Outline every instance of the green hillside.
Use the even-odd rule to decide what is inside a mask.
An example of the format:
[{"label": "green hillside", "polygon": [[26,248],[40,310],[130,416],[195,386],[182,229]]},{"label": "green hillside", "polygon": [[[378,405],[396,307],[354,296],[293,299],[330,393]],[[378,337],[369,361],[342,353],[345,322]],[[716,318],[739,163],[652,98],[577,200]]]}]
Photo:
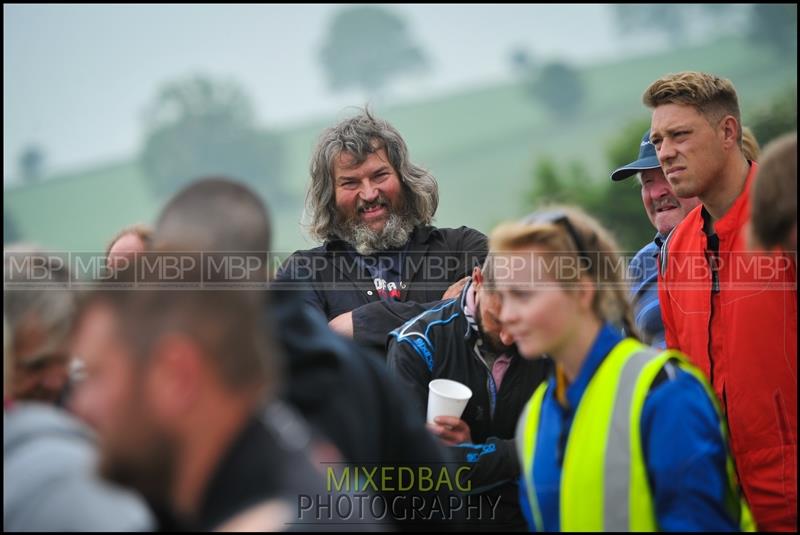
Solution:
[{"label": "green hillside", "polygon": [[[708,46],[596,65],[581,70],[587,89],[587,102],[584,111],[568,122],[555,122],[539,104],[527,97],[519,84],[495,85],[377,110],[398,128],[410,145],[413,160],[431,169],[439,181],[441,192],[436,224],[443,226],[469,225],[487,233],[496,222],[525,213],[525,193],[530,189],[531,171],[537,158],[548,154],[561,161],[582,160],[596,177],[606,177],[605,144],[628,120],[649,114],[641,103],[641,94],[648,84],[665,73],[686,70],[705,70],[731,79],[738,89],[745,125],[749,112],[796,80],[797,62],[778,57],[732,37]],[[49,179],[39,184],[7,188],[3,210],[23,237],[51,248],[71,250],[97,250],[122,227],[138,221],[150,222],[164,200],[153,199],[143,182],[142,172],[136,163],[132,162]],[[283,252],[311,245],[300,229],[302,201],[308,179],[308,160],[319,131],[336,120],[337,114],[282,132],[286,150],[285,181],[296,194],[296,202],[272,207],[275,224],[274,248]],[[649,224],[642,213],[642,225]]]},{"label": "green hillside", "polygon": [[151,222],[157,213],[158,207],[150,194],[139,166],[134,162],[100,167],[83,172],[54,177],[36,184],[8,188],[5,192],[4,214],[12,219],[15,229],[25,241],[31,241],[51,249],[69,251],[91,251],[104,250],[109,240],[123,227],[138,222]]}]

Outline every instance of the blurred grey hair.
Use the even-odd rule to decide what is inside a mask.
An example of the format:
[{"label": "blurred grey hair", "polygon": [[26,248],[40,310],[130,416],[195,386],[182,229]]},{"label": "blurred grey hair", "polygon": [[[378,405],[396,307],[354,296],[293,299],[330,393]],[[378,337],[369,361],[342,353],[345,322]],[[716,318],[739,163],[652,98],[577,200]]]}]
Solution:
[{"label": "blurred grey hair", "polygon": [[7,324],[6,318],[4,312],[3,319],[3,395],[4,399],[10,399],[10,387],[13,383],[12,372],[13,368],[10,364],[11,355],[11,351],[13,347],[13,340]]},{"label": "blurred grey hair", "polygon": [[[21,326],[33,321],[40,326],[48,342],[48,347],[60,345],[69,335],[76,310],[76,301],[75,292],[67,287],[70,279],[68,268],[65,264],[57,262],[57,257],[46,253],[36,246],[21,244],[4,248],[4,316],[10,336],[16,337]],[[36,262],[38,276],[35,280],[31,278],[31,270],[19,267],[25,266],[27,262]],[[15,288],[13,283],[20,283],[23,287]],[[41,281],[41,287],[36,286],[37,281]],[[13,345],[9,351],[13,355]]]},{"label": "blurred grey hair", "polygon": [[373,116],[368,109],[363,109],[358,115],[340,122],[322,133],[312,156],[310,171],[311,181],[306,200],[307,230],[312,238],[321,242],[337,236],[334,230],[336,211],[333,169],[335,160],[343,151],[351,155],[359,165],[371,154],[385,147],[390,163],[399,176],[404,195],[407,212],[414,226],[431,223],[438,206],[438,184],[429,171],[410,162],[407,145],[397,130],[386,121]]}]

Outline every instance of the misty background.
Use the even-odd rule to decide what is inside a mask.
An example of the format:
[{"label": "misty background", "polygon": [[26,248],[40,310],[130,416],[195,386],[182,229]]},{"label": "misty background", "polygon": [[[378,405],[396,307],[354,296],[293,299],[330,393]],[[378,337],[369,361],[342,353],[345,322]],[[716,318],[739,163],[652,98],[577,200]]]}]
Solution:
[{"label": "misty background", "polygon": [[4,243],[24,239],[55,250],[101,251],[120,228],[139,222],[151,223],[168,196],[194,177],[223,173],[246,181],[264,197],[272,212],[275,249],[285,251],[313,246],[302,231],[301,220],[310,153],[321,130],[365,104],[400,129],[415,162],[431,169],[442,190],[437,226],[467,225],[488,233],[497,222],[522,215],[545,198],[582,204],[610,225],[626,248],[636,249],[652,235],[633,180],[611,186],[609,171],[635,157],[639,138],[650,122],[640,95],[651,81],[668,72],[702,69],[731,79],[739,92],[744,124],[752,127],[762,145],[786,129],[796,128],[796,4],[635,5],[471,5],[467,6],[417,5],[189,6],[4,5]]}]

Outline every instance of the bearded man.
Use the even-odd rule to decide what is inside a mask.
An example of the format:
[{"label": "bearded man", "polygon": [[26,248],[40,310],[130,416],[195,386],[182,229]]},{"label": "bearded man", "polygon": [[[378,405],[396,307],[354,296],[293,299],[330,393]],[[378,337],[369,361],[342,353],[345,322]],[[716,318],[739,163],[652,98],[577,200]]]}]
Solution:
[{"label": "bearded man", "polygon": [[410,162],[406,143],[394,126],[364,110],[357,115],[344,120],[323,132],[312,157],[310,187],[306,198],[309,234],[323,245],[313,249],[296,252],[289,257],[276,276],[276,288],[302,290],[306,302],[324,314],[334,331],[354,338],[356,342],[385,351],[388,333],[427,308],[423,304],[458,296],[473,268],[482,264],[487,252],[486,236],[465,226],[453,229],[430,226],[438,204],[438,185],[430,172]]}]

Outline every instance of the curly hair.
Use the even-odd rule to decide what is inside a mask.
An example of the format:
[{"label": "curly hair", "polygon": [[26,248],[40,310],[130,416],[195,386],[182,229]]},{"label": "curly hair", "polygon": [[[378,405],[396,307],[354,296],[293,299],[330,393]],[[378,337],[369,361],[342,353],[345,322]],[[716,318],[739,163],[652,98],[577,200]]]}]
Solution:
[{"label": "curly hair", "polygon": [[342,121],[322,133],[312,156],[310,169],[311,181],[306,197],[307,230],[312,238],[322,242],[335,237],[336,208],[333,169],[335,160],[343,151],[352,156],[357,164],[363,163],[369,155],[385,148],[390,163],[399,176],[404,195],[404,202],[413,225],[431,224],[438,205],[438,184],[429,171],[412,163],[409,158],[407,145],[397,130],[385,120],[374,117],[367,108],[355,116]]}]

